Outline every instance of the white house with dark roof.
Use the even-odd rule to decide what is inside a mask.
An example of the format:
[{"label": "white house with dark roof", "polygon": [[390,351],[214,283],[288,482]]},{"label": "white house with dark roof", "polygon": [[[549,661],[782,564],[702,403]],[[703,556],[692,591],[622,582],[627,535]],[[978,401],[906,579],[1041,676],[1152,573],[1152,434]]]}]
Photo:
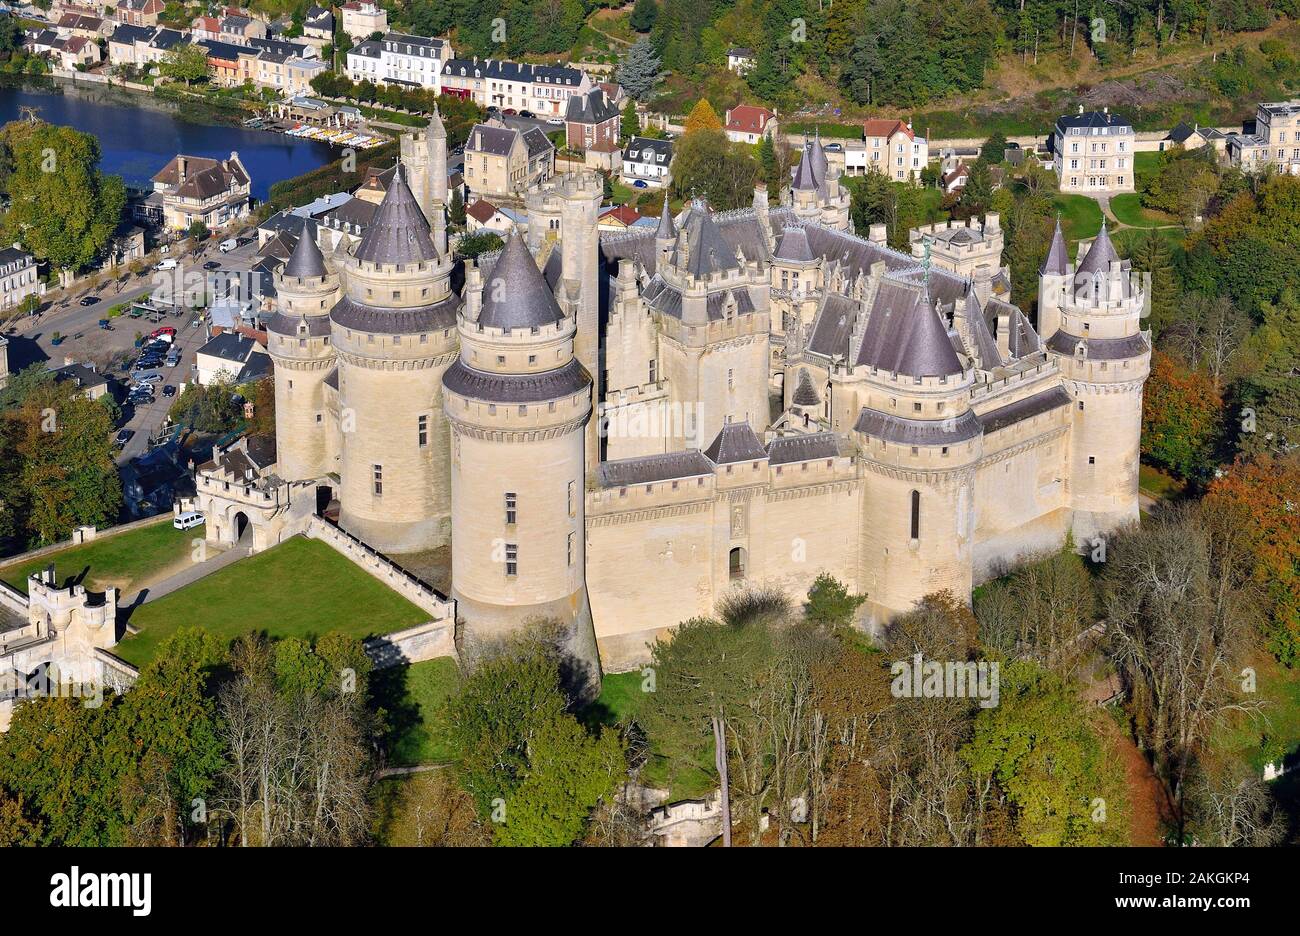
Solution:
[{"label": "white house with dark roof", "polygon": [[672,182],[671,165],[673,153],[673,144],[671,140],[661,140],[638,136],[630,139],[622,150],[622,176],[625,181],[632,183],[639,181],[645,182],[647,187],[658,188],[666,186]]},{"label": "white house with dark roof", "polygon": [[443,93],[441,74],[444,62],[451,56],[451,45],[445,40],[389,32],[380,39],[367,39],[348,51],[346,61],[346,74],[353,82],[367,80],[377,84],[394,84],[407,87],[431,89],[436,94]]},{"label": "white house with dark roof", "polygon": [[498,59],[452,58],[447,61],[443,71],[442,82],[446,93],[470,99],[484,108],[494,107],[504,110],[529,110],[540,117],[564,117],[569,99],[576,95],[586,95],[592,88],[592,82],[586,72],[574,67],[530,64]]},{"label": "white house with dark roof", "polygon": [[11,309],[19,305],[30,295],[44,295],[45,284],[40,281],[38,268],[34,256],[22,248],[19,243],[0,250],[0,310]]},{"label": "white house with dark roof", "polygon": [[1084,112],[1081,105],[1078,114],[1061,116],[1056,123],[1053,139],[1054,163],[1061,192],[1097,195],[1109,195],[1135,191],[1134,160],[1136,136],[1131,122],[1105,108],[1101,111]]},{"label": "white house with dark roof", "polygon": [[240,333],[227,331],[213,337],[196,351],[195,361],[196,381],[203,386],[223,381],[232,382],[245,379],[263,372],[265,362],[259,363],[249,371],[248,367],[254,356],[266,357],[266,349],[254,339]]},{"label": "white house with dark roof", "polygon": [[175,157],[153,177],[154,191],[162,196],[164,225],[173,230],[185,230],[198,220],[211,230],[219,228],[234,219],[246,216],[250,209],[251,179],[237,153],[232,152],[229,158],[221,160],[182,154]]}]

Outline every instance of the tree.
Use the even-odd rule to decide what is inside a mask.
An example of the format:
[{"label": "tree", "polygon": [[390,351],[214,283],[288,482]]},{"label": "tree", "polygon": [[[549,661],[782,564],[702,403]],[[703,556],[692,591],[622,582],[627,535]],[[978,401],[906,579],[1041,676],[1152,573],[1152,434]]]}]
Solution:
[{"label": "tree", "polygon": [[699,129],[680,139],[676,144],[672,167],[673,178],[672,187],[680,198],[704,197],[714,210],[731,210],[751,204],[758,166],[746,145],[731,143],[720,129],[709,130]]},{"label": "tree", "polygon": [[1249,541],[1255,581],[1269,595],[1268,620],[1264,629],[1269,649],[1284,665],[1293,667],[1300,663],[1300,513],[1294,502],[1296,490],[1300,490],[1300,455],[1275,456],[1263,454],[1254,458],[1242,458],[1211,482],[1205,497],[1205,504],[1231,512],[1243,526]]},{"label": "tree", "polygon": [[1141,447],[1144,458],[1184,479],[1204,479],[1212,472],[1214,465],[1213,455],[1223,427],[1223,402],[1210,380],[1202,374],[1185,368],[1169,355],[1157,350],[1152,354],[1151,373],[1144,389]]},{"label": "tree", "polygon": [[808,620],[833,630],[851,625],[859,607],[866,601],[867,596],[852,594],[846,586],[828,573],[820,573],[808,591],[808,600],[804,606],[805,615]]},{"label": "tree", "polygon": [[636,110],[635,100],[629,99],[624,107],[621,118],[620,135],[621,142],[625,144],[630,139],[640,134],[640,120]]},{"label": "tree", "polygon": [[493,231],[481,229],[475,232],[464,235],[458,241],[456,247],[456,253],[465,259],[475,258],[484,253],[500,250],[504,247],[504,242],[500,235]]},{"label": "tree", "polygon": [[985,141],[980,150],[979,159],[988,165],[998,165],[1004,162],[1007,143],[1005,135],[999,131],[994,131]]},{"label": "tree", "polygon": [[1096,623],[1097,597],[1091,574],[1071,541],[1062,550],[1021,564],[1003,576],[981,587],[974,598],[974,613],[978,623],[980,644],[993,654],[1034,660],[1061,672],[1068,672],[1078,656],[1091,648],[1079,645],[1079,637]]},{"label": "tree", "polygon": [[196,219],[190,225],[187,231],[189,237],[197,241],[201,241],[209,236],[209,229],[203,221]]},{"label": "tree", "polygon": [[166,77],[176,81],[184,81],[187,87],[193,82],[205,79],[208,75],[207,52],[202,46],[189,43],[175,45],[166,52],[159,65],[160,72]]},{"label": "tree", "polygon": [[655,0],[636,0],[629,22],[630,27],[638,33],[648,33],[654,28],[658,15],[658,6]]},{"label": "tree", "polygon": [[1156,339],[1175,321],[1181,297],[1174,271],[1172,252],[1167,240],[1160,231],[1152,229],[1132,242],[1129,254],[1133,268],[1150,274],[1149,307],[1148,325]]},{"label": "tree", "polygon": [[654,47],[648,38],[640,38],[630,47],[616,70],[616,80],[633,99],[644,102],[648,99],[658,79],[661,60],[655,53]]},{"label": "tree", "polygon": [[722,123],[706,98],[701,98],[695,105],[687,116],[684,125],[684,137],[702,131],[722,131]]},{"label": "tree", "polygon": [[449,220],[453,230],[459,231],[463,229],[466,223],[465,203],[461,190],[458,186],[452,192],[449,205]]},{"label": "tree", "polygon": [[0,140],[14,167],[8,183],[11,206],[2,223],[7,242],[21,242],[36,255],[58,269],[81,269],[99,257],[107,246],[117,226],[125,200],[125,188],[120,176],[106,176],[97,170],[102,152],[95,137],[69,128],[42,123],[12,122],[0,130]]},{"label": "tree", "polygon": [[1239,442],[1242,451],[1252,454],[1268,452],[1283,454],[1294,450],[1300,443],[1300,362],[1300,290],[1285,292],[1277,302],[1266,302],[1259,305],[1262,322],[1243,349],[1243,354],[1256,362],[1256,369],[1244,382],[1241,392],[1243,401],[1250,410],[1250,419],[1244,419]]},{"label": "tree", "polygon": [[[1121,766],[1108,753],[1092,723],[1094,716],[1083,705],[1071,684],[1031,661],[1012,661],[1001,668],[999,705],[981,711],[975,720],[974,737],[961,751],[975,778],[977,788],[997,787],[1012,806],[1015,829],[1025,843],[1034,846],[1127,845],[1127,827],[1123,817],[1124,779]],[[1095,819],[1096,799],[1105,803],[1105,822]]]}]

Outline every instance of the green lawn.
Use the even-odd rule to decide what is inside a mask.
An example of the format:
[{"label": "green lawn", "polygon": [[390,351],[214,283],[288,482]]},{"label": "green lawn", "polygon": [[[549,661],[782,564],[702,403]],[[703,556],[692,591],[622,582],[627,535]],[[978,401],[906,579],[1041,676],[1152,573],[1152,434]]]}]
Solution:
[{"label": "green lawn", "polygon": [[1086,196],[1074,194],[1057,194],[1054,199],[1054,204],[1059,215],[1065,236],[1071,243],[1096,237],[1099,232],[1103,216],[1098,202],[1094,199]]},{"label": "green lawn", "polygon": [[1134,153],[1134,165],[1135,175],[1139,175],[1145,172],[1155,169],[1162,153],[1155,151],[1144,151]]},{"label": "green lawn", "polygon": [[445,704],[458,688],[460,680],[458,668],[452,658],[438,658],[431,660],[375,672],[371,678],[376,705],[385,711],[388,731],[387,746],[390,763],[397,767],[449,762],[453,757],[446,720]]},{"label": "green lawn", "polygon": [[1127,193],[1113,197],[1110,202],[1111,209],[1117,219],[1127,225],[1134,227],[1152,227],[1177,224],[1177,219],[1163,213],[1142,207],[1140,200],[1141,196],[1136,193]]},{"label": "green lawn", "polygon": [[138,584],[182,561],[188,556],[192,539],[204,536],[201,528],[183,531],[175,529],[170,522],[165,521],[41,556],[37,558],[0,567],[0,579],[25,593],[28,577],[53,562],[61,585],[68,585],[74,578],[95,592],[114,586],[121,589],[124,597]]},{"label": "green lawn", "polygon": [[262,632],[273,638],[292,637],[311,639],[334,630],[362,637],[389,633],[422,623],[430,616],[324,543],[296,536],[274,548],[239,561],[155,601],[140,606],[130,617],[130,623],[141,631],[119,642],[114,652],[138,667],[149,660],[161,642],[182,626],[200,626],[223,640],[232,640],[243,634]]},{"label": "green lawn", "polygon": [[1275,739],[1288,754],[1294,755],[1300,747],[1300,670],[1288,669],[1276,663],[1273,658],[1262,654],[1250,664],[1256,672],[1257,683],[1254,698],[1263,703],[1262,714],[1252,717],[1242,714],[1215,732],[1211,739],[1211,747],[1218,753],[1241,760],[1260,772],[1266,759],[1264,748],[1265,739]]}]

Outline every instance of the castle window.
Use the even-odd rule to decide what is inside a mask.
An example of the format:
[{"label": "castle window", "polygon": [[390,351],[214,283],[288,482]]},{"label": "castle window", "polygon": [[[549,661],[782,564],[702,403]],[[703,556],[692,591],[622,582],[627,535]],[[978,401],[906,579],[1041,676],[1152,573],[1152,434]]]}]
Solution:
[{"label": "castle window", "polygon": [[734,381],[734,369],[728,369],[727,376],[728,385],[728,389],[734,389],[735,384]]},{"label": "castle window", "polygon": [[516,576],[518,571],[517,552],[518,554],[517,544],[507,543],[505,546],[505,570],[507,576]]},{"label": "castle window", "polygon": [[941,455],[945,457],[949,454],[949,449],[946,445],[941,450]]},{"label": "castle window", "polygon": [[497,355],[497,362],[499,365],[503,365],[506,363],[506,359],[504,355]]},{"label": "castle window", "polygon": [[1088,461],[1089,465],[1095,465],[1095,456],[1089,456]]},{"label": "castle window", "polygon": [[428,334],[421,334],[419,340],[421,344],[427,343],[428,338]]},{"label": "castle window", "polygon": [[913,540],[919,539],[920,509],[920,493],[916,490],[912,490],[910,496],[911,509],[910,524],[910,535]]},{"label": "castle window", "polygon": [[944,412],[946,406],[945,402],[939,402],[937,405],[937,412],[941,413]]},{"label": "castle window", "polygon": [[891,397],[889,401],[891,408],[897,408],[897,399]]},{"label": "castle window", "polygon": [[536,355],[528,355],[528,364],[532,365],[536,364]]},{"label": "castle window", "polygon": [[299,348],[306,348],[307,343],[305,339],[299,339]]},{"label": "castle window", "polygon": [[505,521],[507,525],[514,525],[517,521],[517,494],[514,492],[508,492],[504,494],[505,504]]},{"label": "castle window", "polygon": [[521,417],[527,415],[527,405],[522,404],[519,406],[518,413]]},{"label": "castle window", "polygon": [[918,413],[922,412],[922,403],[918,402],[914,402],[913,407],[913,411]]},{"label": "castle window", "polygon": [[731,580],[739,580],[745,577],[746,567],[746,559],[745,550],[741,547],[733,547],[729,553],[729,576]]},{"label": "castle window", "polygon": [[652,359],[649,363],[649,383],[657,383],[657,361]]},{"label": "castle window", "polygon": [[[576,481],[569,480],[567,488],[567,504],[568,514],[572,519],[576,514],[575,506],[576,504]],[[676,482],[674,482],[674,487],[676,486]]]},{"label": "castle window", "polygon": [[418,445],[422,448],[426,447],[428,443],[428,415],[420,415],[418,418]]},{"label": "castle window", "polygon": [[568,564],[571,568],[575,562],[576,533],[570,532],[567,538],[567,550]]},{"label": "castle window", "polygon": [[1078,409],[1079,411],[1083,411],[1085,407],[1084,405],[1084,401],[1080,400],[1079,402],[1078,400]]},{"label": "castle window", "polygon": [[382,496],[383,490],[383,480],[382,465],[376,464],[372,466],[373,492],[375,496]]},{"label": "castle window", "polygon": [[400,290],[392,290],[392,300],[398,300],[401,298],[401,294]]},{"label": "castle window", "polygon": [[316,415],[316,422],[321,424],[322,420],[322,414],[318,413]]}]

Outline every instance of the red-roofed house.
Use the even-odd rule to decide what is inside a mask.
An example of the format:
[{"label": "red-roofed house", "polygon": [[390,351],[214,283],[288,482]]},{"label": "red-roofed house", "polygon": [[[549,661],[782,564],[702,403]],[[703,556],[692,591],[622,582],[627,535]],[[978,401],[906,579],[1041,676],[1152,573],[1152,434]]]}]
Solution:
[{"label": "red-roofed house", "polygon": [[759,106],[749,105],[739,105],[725,111],[724,131],[730,141],[756,144],[765,136],[778,133],[778,122],[775,113]]},{"label": "red-roofed house", "polygon": [[605,210],[598,215],[598,230],[620,232],[628,230],[633,224],[642,219],[642,215],[628,205],[618,205]]},{"label": "red-roofed house", "polygon": [[466,208],[466,223],[467,231],[474,232],[481,230],[487,230],[499,233],[506,233],[514,227],[514,220],[485,199],[479,199]]},{"label": "red-roofed house", "polygon": [[192,41],[210,40],[217,41],[221,35],[221,27],[220,20],[215,17],[207,16],[201,16],[194,19],[192,23]]},{"label": "red-roofed house", "polygon": [[845,153],[846,175],[860,175],[870,172],[882,172],[895,181],[917,180],[928,162],[928,140],[915,134],[910,124],[896,119],[869,119],[864,122],[863,142],[852,141],[847,144]]},{"label": "red-roofed house", "polygon": [[124,24],[145,27],[158,25],[159,16],[164,10],[163,0],[118,0],[116,7],[116,14],[119,21]]}]

